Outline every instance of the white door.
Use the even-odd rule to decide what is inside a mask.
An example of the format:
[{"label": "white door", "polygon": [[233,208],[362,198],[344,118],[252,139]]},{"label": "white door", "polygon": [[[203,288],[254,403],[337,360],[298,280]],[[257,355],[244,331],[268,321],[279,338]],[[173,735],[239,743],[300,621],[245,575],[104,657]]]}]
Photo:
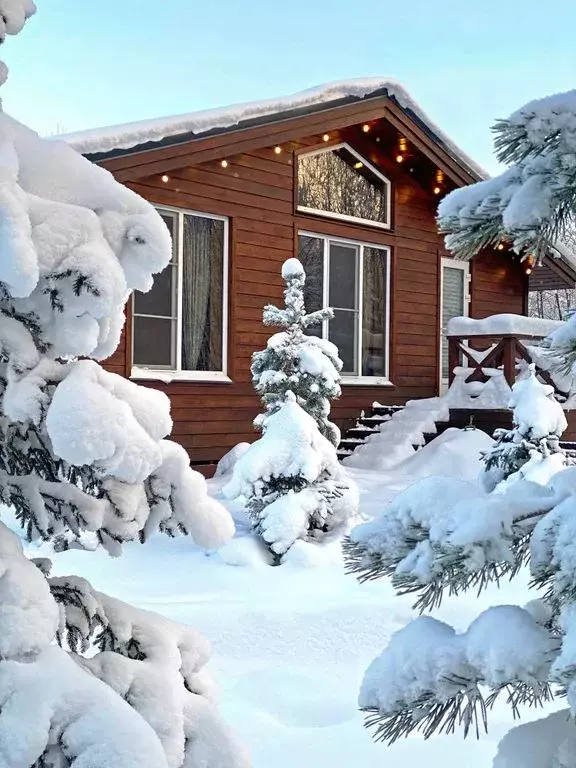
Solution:
[{"label": "white door", "polygon": [[448,367],[448,346],[446,338],[446,327],[449,320],[454,317],[469,315],[469,304],[470,300],[469,289],[470,276],[469,271],[469,263],[449,258],[442,258],[441,297],[441,379],[443,384],[447,383],[449,374]]}]

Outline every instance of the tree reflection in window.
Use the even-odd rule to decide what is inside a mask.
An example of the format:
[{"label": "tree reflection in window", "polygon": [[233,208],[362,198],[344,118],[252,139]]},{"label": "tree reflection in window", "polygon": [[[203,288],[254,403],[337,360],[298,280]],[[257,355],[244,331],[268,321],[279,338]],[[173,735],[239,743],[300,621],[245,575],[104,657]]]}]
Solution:
[{"label": "tree reflection in window", "polygon": [[304,212],[315,213],[331,217],[365,222],[386,228],[390,227],[390,182],[372,165],[348,145],[341,144],[334,147],[300,155],[298,159],[298,209]]}]

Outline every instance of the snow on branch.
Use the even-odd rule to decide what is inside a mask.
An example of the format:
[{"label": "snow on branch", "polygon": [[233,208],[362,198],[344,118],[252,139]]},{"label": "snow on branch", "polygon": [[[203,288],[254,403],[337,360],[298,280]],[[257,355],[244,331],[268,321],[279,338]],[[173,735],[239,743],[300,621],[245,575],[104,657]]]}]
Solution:
[{"label": "snow on branch", "polygon": [[[49,141],[0,112],[0,501],[14,512],[28,538],[52,541],[55,549],[104,547],[111,555],[120,555],[124,542],[145,540],[155,533],[192,535],[200,546],[215,549],[234,534],[233,520],[223,506],[209,498],[204,478],[192,470],[186,450],[167,439],[172,427],[168,397],[106,371],[95,361],[107,358],[117,347],[125,320],[124,308],[132,290],[147,291],[172,258],[171,238],[165,223],[151,205],[60,141]],[[93,590],[87,582],[75,577],[47,581],[51,563],[45,560],[33,564],[24,557],[19,539],[0,523],[0,761],[3,766],[105,766],[109,768],[247,768],[250,760],[220,719],[210,696],[211,684],[203,669],[209,646],[196,632],[129,607]],[[35,6],[17,0],[0,0],[0,37],[17,32]],[[94,642],[101,652],[92,657]]]},{"label": "snow on branch", "polygon": [[391,576],[393,585],[402,593],[419,593],[415,607],[425,610],[439,605],[446,590],[451,594],[458,594],[472,587],[481,589],[504,576],[511,577],[517,573],[528,557],[531,534],[539,520],[573,493],[576,483],[576,468],[569,468],[553,477],[547,488],[525,480],[519,481],[500,494],[488,494],[475,484],[456,479],[431,477],[419,481],[397,496],[379,518],[354,529],[345,545],[345,555],[349,572],[357,573],[362,580]]},{"label": "snow on branch", "polygon": [[89,583],[77,577],[49,578],[50,588],[61,609],[60,637],[66,637],[73,652],[80,646],[84,651],[92,641],[99,650],[94,656],[81,659],[79,663],[131,704],[159,737],[170,766],[204,765],[216,768],[247,768],[249,761],[246,751],[221,720],[213,703],[216,693],[214,685],[204,670],[210,651],[209,643],[196,631],[149,612],[140,610],[92,589]]},{"label": "snow on branch", "polygon": [[297,402],[293,392],[287,392],[284,402],[265,419],[261,438],[252,444],[236,461],[232,477],[222,491],[230,499],[244,495],[256,532],[260,534],[278,561],[298,539],[320,540],[345,527],[348,519],[356,513],[358,505],[358,491],[338,463],[335,448],[320,432],[315,421]]},{"label": "snow on branch", "polygon": [[49,585],[41,570],[23,556],[21,543],[16,535],[0,524],[0,723],[0,740],[4,765],[35,765],[42,756],[55,762],[44,764],[65,765],[64,759],[89,764],[96,758],[112,768],[140,767],[147,768],[169,768],[158,737],[135,710],[92,675],[86,675],[68,653],[54,645],[60,622],[58,607],[51,594]]},{"label": "snow on branch", "polygon": [[527,376],[513,384],[509,405],[513,410],[513,430],[499,429],[494,432],[495,442],[491,450],[482,455],[485,470],[480,478],[486,490],[491,491],[497,488],[500,492],[523,477],[545,485],[552,476],[564,468],[567,462],[566,454],[560,447],[560,438],[567,426],[564,410],[554,396],[554,388],[539,381],[536,376],[534,364],[530,364]]},{"label": "snow on branch", "polygon": [[559,768],[574,768],[576,751],[576,731],[570,710],[564,709],[538,720],[518,726],[507,733],[501,742],[492,768],[543,768],[543,766],[553,766]]},{"label": "snow on branch", "polygon": [[[4,43],[8,35],[16,35],[22,30],[26,22],[36,11],[36,6],[33,0],[0,0],[0,44]],[[8,75],[8,68],[4,62],[0,60],[0,86],[6,82]]]},{"label": "snow on branch", "polygon": [[452,192],[439,204],[438,219],[440,229],[446,236],[446,246],[459,257],[469,259],[485,247],[508,241],[516,252],[540,258],[564,236],[572,223],[576,206],[576,92],[572,91],[529,103],[506,120],[499,120],[494,127],[496,134],[495,143],[500,161],[513,163],[509,169],[495,178]]},{"label": "snow on branch", "polygon": [[[459,636],[451,626],[430,617],[420,617],[395,634],[381,656],[374,660],[364,676],[359,698],[360,708],[368,714],[367,725],[376,728],[376,738],[391,743],[415,730],[428,737],[435,732],[453,732],[457,726],[463,727],[465,737],[472,727],[478,736],[481,729],[487,730],[487,712],[503,692],[516,713],[521,704],[537,705],[552,698],[548,678],[552,663],[559,650],[559,639],[537,623],[528,611],[515,606],[496,606],[483,613]],[[485,699],[479,686],[487,686],[492,690]]]},{"label": "snow on branch", "polygon": [[13,506],[28,535],[66,542],[66,529],[77,539],[87,530],[111,552],[118,555],[122,543],[161,530],[169,534],[192,533],[209,546],[221,545],[234,531],[229,515],[207,496],[204,480],[191,470],[185,453],[165,440],[172,427],[167,396],[103,370],[93,359],[76,360],[78,356],[103,359],[116,349],[124,322],[124,305],[132,289],[149,290],[154,276],[170,262],[171,254],[170,234],[154,207],[116,182],[109,172],[90,163],[62,142],[45,140],[5,114],[0,114],[0,210],[4,222],[0,236],[3,257],[0,266],[0,421],[0,492],[5,502]]}]

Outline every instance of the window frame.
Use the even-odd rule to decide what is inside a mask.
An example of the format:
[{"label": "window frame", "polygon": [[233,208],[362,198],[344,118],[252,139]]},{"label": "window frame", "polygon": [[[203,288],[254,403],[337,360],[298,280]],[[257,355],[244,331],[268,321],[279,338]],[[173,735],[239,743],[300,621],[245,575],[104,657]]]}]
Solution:
[{"label": "window frame", "polygon": [[[328,218],[351,223],[355,223],[386,230],[392,230],[392,183],[384,174],[362,155],[346,142],[340,142],[333,145],[325,146],[312,150],[306,150],[296,153],[295,192],[296,212]],[[335,151],[340,148],[344,148],[360,161],[376,176],[382,181],[386,189],[386,222],[378,222],[371,219],[366,219],[349,215],[299,205],[299,165],[301,157],[309,157]]]},{"label": "window frame", "polygon": [[[175,367],[150,367],[134,363],[134,331],[135,317],[148,315],[135,312],[134,293],[131,298],[131,329],[130,350],[131,374],[129,378],[143,380],[219,382],[228,383],[232,382],[228,374],[229,277],[230,217],[184,208],[166,205],[154,205],[156,212],[161,215],[165,213],[175,216],[177,236],[176,250],[171,259],[177,262],[168,266],[176,272],[178,282],[173,288],[176,309],[174,349],[175,355]],[[222,369],[218,371],[198,371],[182,369],[181,364],[182,360],[183,296],[181,288],[183,280],[184,215],[200,217],[223,222],[223,263],[222,278],[223,282],[222,301]]]},{"label": "window frame", "polygon": [[[391,276],[392,254],[390,246],[361,240],[323,234],[307,230],[297,229],[297,238],[302,236],[320,239],[323,243],[323,308],[329,307],[329,280],[330,258],[329,247],[331,242],[358,247],[358,263],[357,267],[358,281],[358,298],[357,358],[358,371],[362,371],[362,334],[364,309],[363,304],[364,248],[373,248],[386,252],[386,306],[385,345],[385,376],[368,376],[360,374],[341,374],[341,382],[344,385],[377,386],[395,386],[390,379],[390,364],[391,356],[390,352],[391,326]],[[328,328],[329,320],[324,320],[322,324],[322,339],[328,339]]]}]

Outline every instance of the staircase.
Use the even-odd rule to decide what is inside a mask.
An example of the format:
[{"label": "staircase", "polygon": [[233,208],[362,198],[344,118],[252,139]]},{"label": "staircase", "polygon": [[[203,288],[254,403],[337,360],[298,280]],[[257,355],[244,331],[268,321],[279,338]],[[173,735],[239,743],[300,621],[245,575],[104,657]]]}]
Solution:
[{"label": "staircase", "polygon": [[405,406],[390,406],[374,403],[369,412],[362,412],[355,426],[345,432],[338,448],[338,458],[351,466],[359,466],[357,450],[362,447],[367,446],[359,453],[364,454],[369,450],[378,455],[379,463],[385,462],[388,456],[392,463],[403,459],[428,443],[449,427],[448,412],[438,397],[425,400],[411,401]]},{"label": "staircase", "polygon": [[380,431],[380,428],[383,424],[391,419],[393,415],[404,408],[404,406],[387,406],[376,404],[366,413],[363,410],[354,427],[349,428],[343,435],[337,451],[339,461],[351,455],[355,451],[357,447],[364,444],[369,436]]},{"label": "staircase", "polygon": [[[404,452],[413,452],[426,445],[448,428],[453,427],[461,429],[472,425],[492,436],[496,428],[512,429],[512,411],[501,409],[472,411],[465,409],[444,409],[438,397],[427,400],[413,401],[406,406],[388,406],[375,403],[368,412],[362,412],[355,425],[345,432],[338,447],[338,459],[351,466],[360,466],[356,452],[361,446],[371,447],[385,462],[387,453],[393,454],[401,460]],[[560,446],[571,460],[576,464],[576,441],[560,441]]]}]

